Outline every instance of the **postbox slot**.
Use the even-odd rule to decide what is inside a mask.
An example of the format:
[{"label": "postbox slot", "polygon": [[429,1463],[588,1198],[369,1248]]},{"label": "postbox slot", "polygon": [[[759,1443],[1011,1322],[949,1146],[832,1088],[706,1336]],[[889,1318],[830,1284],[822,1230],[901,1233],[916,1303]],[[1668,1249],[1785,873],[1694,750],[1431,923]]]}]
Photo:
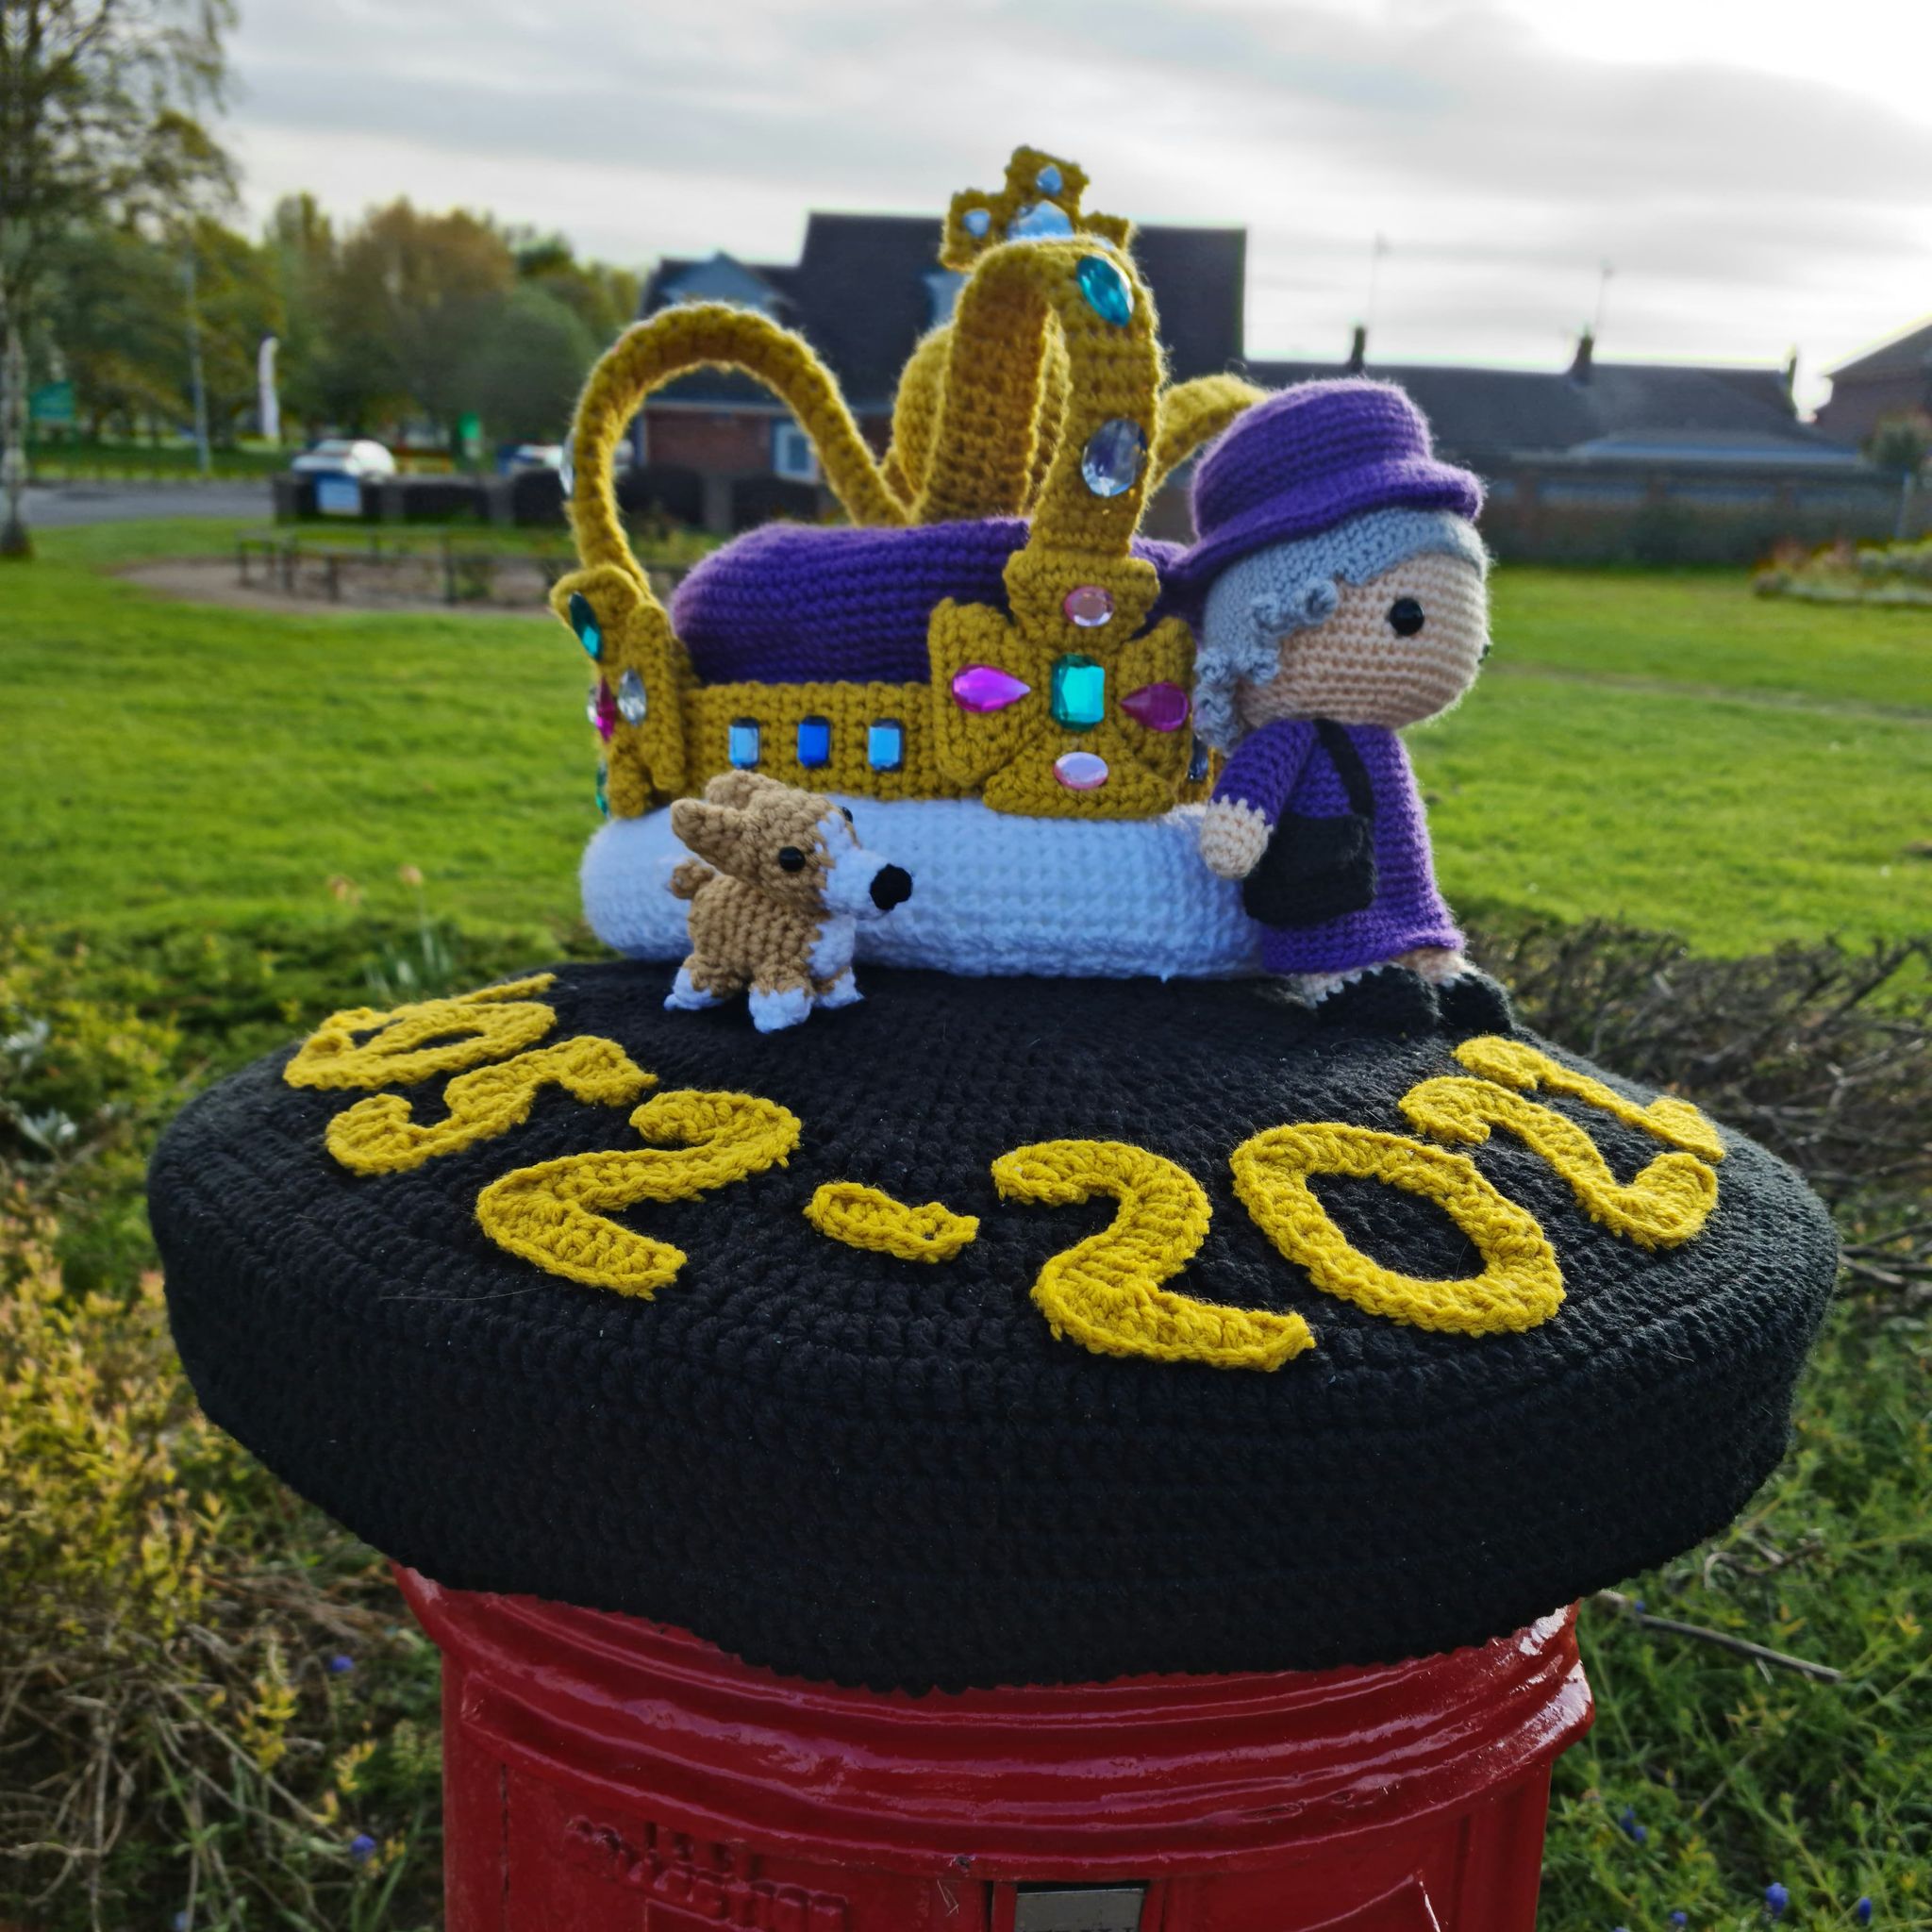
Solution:
[{"label": "postbox slot", "polygon": [[1143,1885],[1118,1885],[1103,1887],[1067,1887],[1045,1885],[1024,1885],[1015,1888],[1013,1932],[1139,1932],[1147,1887]]}]

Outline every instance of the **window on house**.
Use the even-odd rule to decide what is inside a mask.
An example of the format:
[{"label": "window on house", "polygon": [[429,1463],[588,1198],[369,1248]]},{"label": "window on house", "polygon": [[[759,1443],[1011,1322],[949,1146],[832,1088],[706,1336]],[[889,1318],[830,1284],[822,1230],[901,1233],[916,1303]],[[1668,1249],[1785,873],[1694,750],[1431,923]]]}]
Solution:
[{"label": "window on house", "polygon": [[790,419],[774,424],[773,431],[772,460],[774,473],[782,479],[806,483],[817,483],[821,477],[816,451],[801,427]]}]

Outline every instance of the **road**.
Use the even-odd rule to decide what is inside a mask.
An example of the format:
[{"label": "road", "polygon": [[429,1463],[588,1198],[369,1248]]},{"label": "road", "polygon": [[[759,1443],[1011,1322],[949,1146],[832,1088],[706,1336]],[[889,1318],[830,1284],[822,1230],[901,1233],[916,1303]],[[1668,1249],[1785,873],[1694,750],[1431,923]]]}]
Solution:
[{"label": "road", "polygon": [[163,483],[107,482],[28,488],[24,498],[24,518],[29,529],[145,519],[190,517],[270,519],[273,496],[267,480]]}]

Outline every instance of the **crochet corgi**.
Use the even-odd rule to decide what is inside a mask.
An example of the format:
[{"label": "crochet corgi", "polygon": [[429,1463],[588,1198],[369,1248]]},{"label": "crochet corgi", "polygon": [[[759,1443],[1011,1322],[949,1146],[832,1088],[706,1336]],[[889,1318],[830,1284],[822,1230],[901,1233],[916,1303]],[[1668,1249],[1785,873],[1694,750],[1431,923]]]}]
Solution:
[{"label": "crochet corgi", "polygon": [[910,874],[860,845],[849,810],[829,799],[749,772],[732,771],[710,779],[703,799],[679,799],[671,808],[672,830],[703,862],[680,862],[670,875],[671,892],[688,902],[691,948],[664,1004],[675,1010],[701,1010],[748,988],[752,1021],[761,1033],[797,1025],[817,1007],[841,1008],[861,999],[851,965],[858,921],[876,921],[910,896]]}]

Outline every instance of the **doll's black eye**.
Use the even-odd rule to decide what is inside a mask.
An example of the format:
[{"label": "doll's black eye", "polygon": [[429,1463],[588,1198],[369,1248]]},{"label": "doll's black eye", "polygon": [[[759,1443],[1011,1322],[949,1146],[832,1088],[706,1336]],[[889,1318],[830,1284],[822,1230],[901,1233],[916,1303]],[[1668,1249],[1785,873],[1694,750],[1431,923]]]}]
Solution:
[{"label": "doll's black eye", "polygon": [[840,809],[849,827],[857,824],[850,808],[840,806]]},{"label": "doll's black eye", "polygon": [[1413,597],[1402,597],[1392,602],[1388,613],[1388,621],[1392,630],[1399,636],[1407,637],[1415,635],[1424,627],[1424,614],[1421,604]]},{"label": "doll's black eye", "polygon": [[805,852],[798,847],[787,846],[779,849],[776,856],[779,866],[788,873],[798,873],[806,867],[807,859]]}]

